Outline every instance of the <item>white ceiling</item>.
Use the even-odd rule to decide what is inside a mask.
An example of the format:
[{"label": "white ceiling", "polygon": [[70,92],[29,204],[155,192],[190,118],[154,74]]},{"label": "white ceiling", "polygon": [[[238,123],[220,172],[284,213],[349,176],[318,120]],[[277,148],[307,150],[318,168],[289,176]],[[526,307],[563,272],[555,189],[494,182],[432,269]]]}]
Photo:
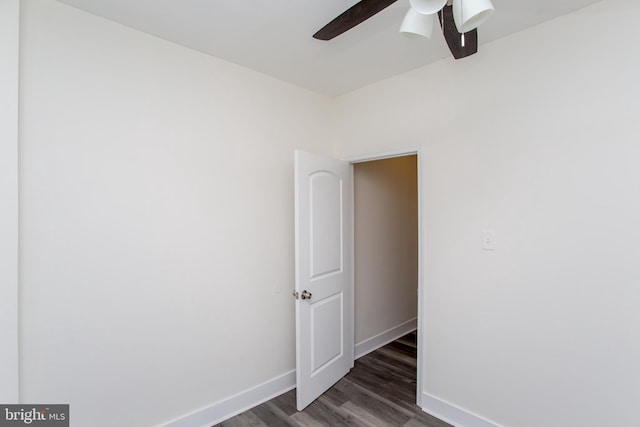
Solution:
[{"label": "white ceiling", "polygon": [[[312,34],[345,10],[355,4],[356,0],[78,0],[58,0],[65,3],[125,25],[249,68],[319,93],[335,96],[433,62],[450,55],[443,38],[435,31],[431,40],[415,40],[400,35],[397,30],[409,6],[409,0],[400,0],[355,28],[330,41],[320,41],[312,38]],[[482,44],[591,4],[598,0],[493,0],[496,11],[478,30],[480,47],[478,54],[482,55]]]}]

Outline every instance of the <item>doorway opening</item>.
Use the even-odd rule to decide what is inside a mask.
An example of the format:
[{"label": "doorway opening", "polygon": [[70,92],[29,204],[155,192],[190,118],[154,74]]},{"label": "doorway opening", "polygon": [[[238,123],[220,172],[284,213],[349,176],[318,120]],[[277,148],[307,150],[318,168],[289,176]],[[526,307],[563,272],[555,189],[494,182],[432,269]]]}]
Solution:
[{"label": "doorway opening", "polygon": [[[420,178],[421,161],[419,148],[338,160],[299,150],[295,150],[295,190],[296,282],[294,294],[296,301],[296,407],[301,411],[343,377],[354,367],[354,354],[372,351],[402,336],[421,325],[421,302],[423,298],[421,249],[422,245]],[[385,318],[381,314],[392,314],[382,323],[375,324],[376,332],[364,332],[365,340],[355,345],[354,262],[353,176],[355,164],[413,155],[409,162],[413,163],[412,183],[402,185],[413,189],[408,192],[416,195],[407,211],[413,210],[412,219],[402,218],[391,221],[396,223],[417,222],[411,230],[399,232],[397,227],[382,237],[380,246],[390,247],[394,256],[386,255],[389,259],[411,252],[410,260],[399,258],[399,264],[413,264],[413,271],[399,274],[396,267],[387,282],[398,283],[400,276],[414,276],[409,281],[406,302],[395,305],[410,307],[408,313],[398,309],[390,310],[384,306],[376,311],[375,318]],[[422,395],[422,333],[417,333],[415,368],[416,391],[415,398],[417,405],[421,407]],[[390,200],[371,210],[380,211],[392,211],[396,201]],[[405,245],[393,243],[392,235],[405,235]],[[388,302],[398,291],[392,288],[386,297],[373,297]],[[362,325],[366,331],[369,326],[365,320]],[[391,189],[391,195],[402,191]],[[417,285],[415,281],[417,263]]]},{"label": "doorway opening", "polygon": [[[420,168],[419,149],[411,149],[348,159],[352,165],[354,192],[354,266],[355,270],[354,291],[355,318],[354,327],[354,359],[358,358],[419,328],[421,307],[420,301],[422,273],[421,262]],[[421,357],[422,341],[421,334],[416,332],[417,355],[416,364],[416,403],[421,407]]]}]

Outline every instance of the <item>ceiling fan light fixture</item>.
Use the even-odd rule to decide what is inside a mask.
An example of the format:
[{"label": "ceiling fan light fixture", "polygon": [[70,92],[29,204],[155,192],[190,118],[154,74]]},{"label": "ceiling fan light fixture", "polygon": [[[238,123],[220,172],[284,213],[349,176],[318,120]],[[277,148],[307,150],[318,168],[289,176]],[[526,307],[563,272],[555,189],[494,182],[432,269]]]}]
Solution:
[{"label": "ceiling fan light fixture", "polygon": [[425,15],[429,15],[434,14],[441,10],[446,4],[448,0],[410,0],[410,4],[412,9],[421,14]]},{"label": "ceiling fan light fixture", "polygon": [[404,18],[399,31],[402,34],[409,37],[417,39],[430,39],[432,34],[435,21],[435,14],[429,14],[426,15],[418,12],[414,9],[410,8]]},{"label": "ceiling fan light fixture", "polygon": [[490,0],[453,0],[453,14],[455,25],[460,33],[465,33],[476,28],[488,19],[494,11],[494,7]]}]

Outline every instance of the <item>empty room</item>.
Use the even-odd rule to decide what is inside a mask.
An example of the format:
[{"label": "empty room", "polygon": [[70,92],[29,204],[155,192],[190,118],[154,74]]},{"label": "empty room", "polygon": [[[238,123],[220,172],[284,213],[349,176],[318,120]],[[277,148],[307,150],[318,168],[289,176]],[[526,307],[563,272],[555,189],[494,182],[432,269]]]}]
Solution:
[{"label": "empty room", "polygon": [[[384,359],[393,372],[385,345],[415,337],[410,397],[417,412],[397,424],[416,427],[426,417],[457,427],[640,427],[640,101],[640,35],[631,24],[640,14],[640,4],[633,0],[452,0],[427,13],[419,7],[434,0],[297,1],[241,2],[230,0],[0,0],[0,406],[0,419],[53,405],[68,405],[67,420],[74,427],[152,426],[203,427],[225,422],[282,396],[292,396],[290,425],[305,425],[307,405],[331,402],[348,425],[388,425],[356,410],[340,382],[361,367]],[[408,157],[414,163],[409,183],[390,191],[390,200],[377,207],[358,208],[360,170],[365,164]],[[397,207],[396,196],[412,190],[411,220],[395,220],[387,236],[358,247],[362,225]],[[410,263],[411,275],[384,275],[371,268],[392,265],[392,260]],[[463,20],[474,3],[492,5],[482,23]],[[362,283],[405,284],[368,298]],[[429,34],[406,34],[415,16],[428,22]],[[409,254],[390,237],[401,237],[415,250]],[[415,226],[408,233],[398,224],[409,221]],[[365,249],[376,253],[363,261]]]}]

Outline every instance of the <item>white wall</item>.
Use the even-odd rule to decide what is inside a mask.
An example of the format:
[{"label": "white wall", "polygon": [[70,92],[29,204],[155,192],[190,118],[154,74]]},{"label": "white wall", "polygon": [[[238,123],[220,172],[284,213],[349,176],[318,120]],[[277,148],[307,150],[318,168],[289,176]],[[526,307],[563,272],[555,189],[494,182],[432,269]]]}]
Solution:
[{"label": "white wall", "polygon": [[146,426],[166,422],[295,369],[293,297],[293,149],[300,148],[327,154],[330,100],[248,70],[126,28],[50,0],[23,0],[21,144],[22,216],[21,252],[22,390],[24,401],[70,403],[74,426]]},{"label": "white wall", "polygon": [[19,71],[19,0],[0,0],[0,344],[0,403],[17,403],[19,399],[18,376],[18,93]]},{"label": "white wall", "polygon": [[355,343],[361,343],[416,318],[417,311],[418,261],[418,237],[417,156],[413,155],[354,164],[355,294]]},{"label": "white wall", "polygon": [[[339,98],[340,128],[344,155],[422,144],[425,240],[424,351],[424,392],[429,395],[505,426],[519,427],[560,426],[637,426],[640,395],[640,197],[640,85],[638,81],[640,59],[635,49],[640,40],[636,27],[640,6],[635,0],[609,0],[482,47],[479,54],[461,61],[445,60]],[[497,251],[480,250],[480,233],[484,228],[496,230]]]},{"label": "white wall", "polygon": [[[74,426],[153,425],[195,410],[293,369],[293,261],[292,152],[295,147],[329,154],[328,129],[344,143],[337,154],[357,154],[422,144],[425,246],[424,392],[506,426],[637,426],[635,407],[640,397],[639,226],[640,198],[639,94],[636,19],[640,6],[631,0],[611,0],[482,47],[480,54],[462,61],[445,60],[332,101],[47,0],[23,0],[21,95],[21,391],[24,402],[71,402]],[[498,249],[493,253],[479,250],[480,229],[496,229]],[[15,176],[12,160],[1,178]]]}]

